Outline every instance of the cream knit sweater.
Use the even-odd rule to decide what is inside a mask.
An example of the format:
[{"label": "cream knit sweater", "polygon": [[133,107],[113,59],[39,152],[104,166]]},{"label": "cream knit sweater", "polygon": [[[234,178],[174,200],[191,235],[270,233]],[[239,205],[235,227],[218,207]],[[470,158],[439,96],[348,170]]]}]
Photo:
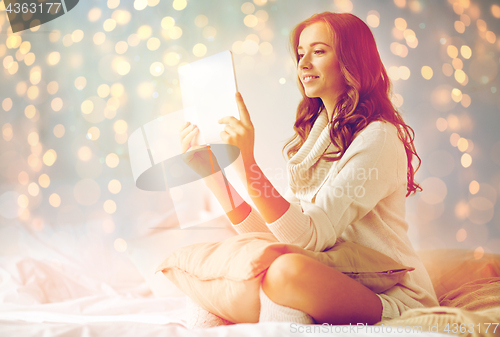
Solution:
[{"label": "cream knit sweater", "polygon": [[372,122],[357,135],[341,159],[335,162],[328,162],[319,159],[324,153],[336,150],[329,137],[330,124],[324,109],[317,119],[306,141],[297,153],[288,162],[289,188],[284,197],[292,204],[280,219],[267,225],[258,211],[253,209],[247,218],[239,224],[233,226],[238,233],[257,232],[272,232],[280,242],[294,244],[313,251],[323,251],[333,247],[337,241],[348,241],[355,242],[376,250],[392,258],[403,265],[412,266],[415,270],[407,273],[400,284],[384,292],[384,298],[388,299],[392,309],[401,313],[410,308],[438,306],[438,302],[427,271],[416,254],[407,235],[408,225],[405,219],[405,206],[407,187],[407,160],[405,149],[397,134],[397,129],[393,124],[379,121]]}]

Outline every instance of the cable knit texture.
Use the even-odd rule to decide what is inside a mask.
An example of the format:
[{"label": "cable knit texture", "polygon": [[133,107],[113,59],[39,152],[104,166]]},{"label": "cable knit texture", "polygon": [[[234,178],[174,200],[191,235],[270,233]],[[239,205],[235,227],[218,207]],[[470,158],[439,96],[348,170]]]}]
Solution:
[{"label": "cable knit texture", "polygon": [[[289,188],[284,196],[291,204],[288,210],[277,221],[266,225],[280,242],[295,244],[312,251],[324,251],[330,249],[338,241],[352,241],[376,250],[404,265],[413,266],[415,270],[406,274],[401,283],[386,291],[381,298],[389,316],[400,314],[410,308],[438,306],[438,302],[428,273],[415,252],[407,235],[408,225],[405,219],[405,207],[407,187],[407,159],[404,145],[398,136],[397,129],[393,124],[381,121],[372,122],[356,136],[340,160],[333,162],[328,162],[321,158],[324,153],[336,150],[330,140],[329,131],[330,126],[325,110],[318,117],[306,141],[297,153],[288,161]],[[233,226],[240,233],[262,231],[265,222],[257,210],[253,209],[250,214],[242,223]]]}]

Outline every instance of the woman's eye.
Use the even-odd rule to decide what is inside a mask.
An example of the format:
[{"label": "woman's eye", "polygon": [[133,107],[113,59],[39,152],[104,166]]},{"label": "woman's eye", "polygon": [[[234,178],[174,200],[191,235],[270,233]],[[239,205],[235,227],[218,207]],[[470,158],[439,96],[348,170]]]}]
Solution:
[{"label": "woman's eye", "polygon": [[305,55],[302,54],[298,54],[298,58],[300,59]]},{"label": "woman's eye", "polygon": [[322,50],[316,50],[315,53],[318,54],[318,53],[321,54],[325,52]]}]

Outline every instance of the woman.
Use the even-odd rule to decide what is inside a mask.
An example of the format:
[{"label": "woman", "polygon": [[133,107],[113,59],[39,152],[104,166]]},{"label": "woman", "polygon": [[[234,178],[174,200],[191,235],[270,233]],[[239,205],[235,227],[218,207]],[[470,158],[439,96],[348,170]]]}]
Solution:
[{"label": "woman", "polygon": [[[289,189],[283,198],[263,174],[254,159],[254,129],[241,95],[236,95],[241,118],[227,117],[220,120],[226,126],[221,136],[224,142],[239,147],[244,162],[248,191],[257,208],[253,209],[231,189],[232,205],[240,205],[232,209],[224,199],[227,192],[223,179],[212,178],[207,184],[228,211],[228,215],[238,233],[253,232],[272,232],[280,242],[296,244],[313,251],[325,251],[340,241],[352,241],[384,253],[402,264],[414,267],[414,271],[407,273],[402,282],[381,294],[377,294],[349,277],[308,257],[297,254],[286,254],[275,260],[268,270],[262,284],[260,321],[286,321],[304,323],[354,324],[358,323],[373,324],[383,319],[395,318],[410,308],[438,306],[437,300],[428,274],[412,247],[407,235],[408,225],[405,221],[405,198],[421,188],[414,180],[415,170],[412,163],[414,156],[420,161],[413,144],[413,131],[403,120],[390,101],[390,81],[380,59],[372,33],[363,21],[351,14],[324,13],[314,15],[296,26],[291,35],[291,44],[297,64],[298,82],[303,98],[298,107],[294,129],[296,134],[285,147],[288,158]],[[187,123],[181,133],[183,150],[188,150],[197,131],[196,127]]]}]

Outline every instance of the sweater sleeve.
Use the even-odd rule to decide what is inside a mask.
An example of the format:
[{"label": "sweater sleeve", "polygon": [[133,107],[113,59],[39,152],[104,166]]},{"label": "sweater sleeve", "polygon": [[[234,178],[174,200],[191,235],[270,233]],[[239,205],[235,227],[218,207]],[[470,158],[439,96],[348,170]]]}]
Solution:
[{"label": "sweater sleeve", "polygon": [[[261,214],[257,210],[250,206],[251,207],[251,211],[247,217],[241,223],[232,225],[237,232],[239,234],[253,232],[261,232],[272,233],[270,229],[268,228],[266,223]],[[298,205],[300,208],[300,202],[289,188],[285,193],[284,197],[289,203]]]},{"label": "sweater sleeve", "polygon": [[241,223],[232,225],[235,230],[236,230],[238,234],[254,232],[260,232],[271,233],[261,214],[251,206],[251,211],[249,214]]},{"label": "sweater sleeve", "polygon": [[342,157],[329,173],[325,182],[311,202],[302,202],[302,210],[299,204],[293,203],[284,215],[268,226],[280,242],[295,244],[312,251],[323,251],[332,247],[348,226],[362,218],[376,206],[378,202],[395,191],[399,183],[406,183],[406,158],[402,161],[401,156],[405,153],[403,145],[397,136],[395,128],[390,132],[386,127],[381,127],[366,129],[356,137]]}]

